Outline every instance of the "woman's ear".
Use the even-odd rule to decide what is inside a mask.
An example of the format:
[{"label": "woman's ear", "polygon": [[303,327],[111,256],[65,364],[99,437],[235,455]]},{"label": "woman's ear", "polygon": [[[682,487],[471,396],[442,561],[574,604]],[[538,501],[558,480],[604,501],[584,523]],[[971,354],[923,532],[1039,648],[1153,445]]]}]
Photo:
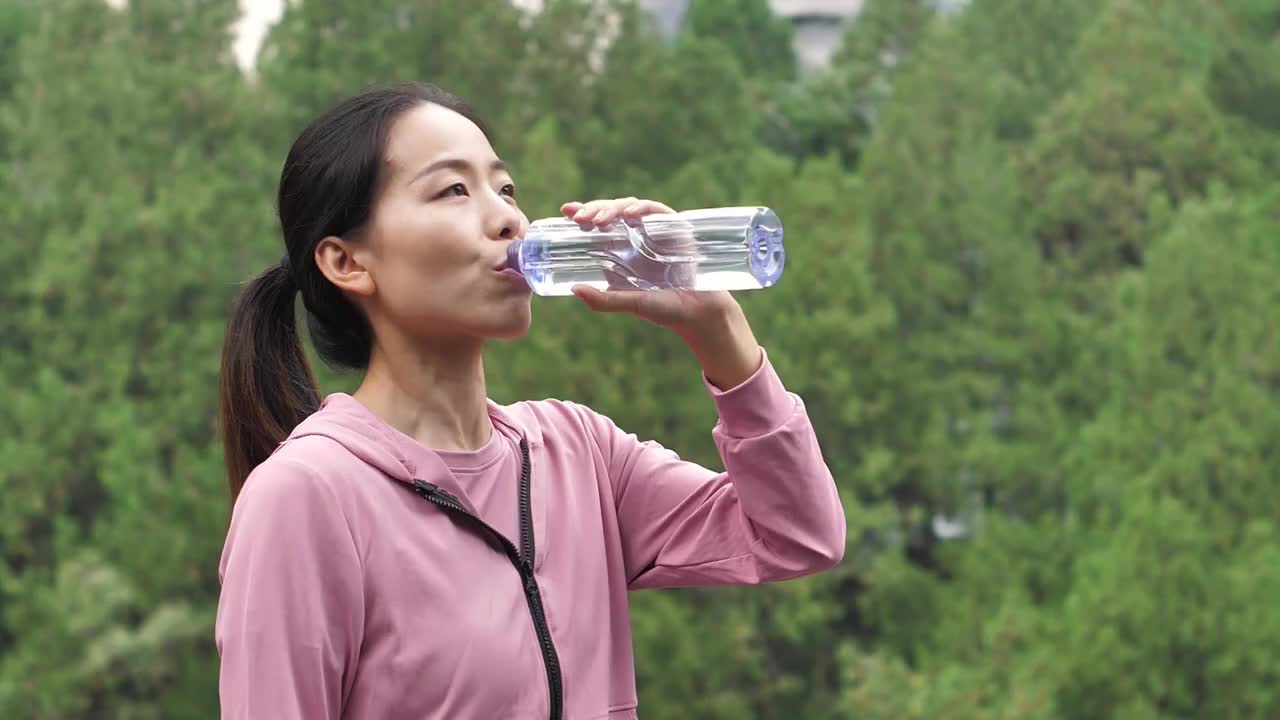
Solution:
[{"label": "woman's ear", "polygon": [[327,236],[317,244],[314,257],[317,267],[326,278],[341,290],[361,296],[370,296],[374,294],[376,287],[372,276],[365,264],[367,247],[362,245],[357,246],[343,238],[336,236]]}]

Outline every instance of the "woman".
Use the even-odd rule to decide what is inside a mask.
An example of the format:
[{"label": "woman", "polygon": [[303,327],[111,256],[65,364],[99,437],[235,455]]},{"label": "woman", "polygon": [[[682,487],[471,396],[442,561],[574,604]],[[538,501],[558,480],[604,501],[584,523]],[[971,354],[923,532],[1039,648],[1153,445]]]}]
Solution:
[{"label": "woman", "polygon": [[[786,391],[729,293],[576,291],[595,312],[628,312],[680,334],[696,358],[720,419],[712,431],[727,472],[715,473],[617,428],[608,418],[572,401],[546,400],[500,406],[487,398],[481,353],[488,339],[518,337],[529,329],[531,292],[521,279],[500,271],[507,246],[527,229],[512,180],[475,117],[460,101],[428,85],[399,85],[365,91],[321,115],[296,139],[283,168],[277,200],[287,255],[246,287],[231,314],[222,361],[221,410],[233,512],[220,565],[222,589],[216,623],[223,718],[616,719],[637,717],[627,591],[662,587],[764,583],[815,573],[840,562],[846,527],[837,492],[799,398]],[[300,291],[316,351],[328,362],[365,373],[357,391],[320,396],[299,342],[293,307]],[[629,199],[566,203],[561,210],[579,223],[599,225],[671,209],[656,202]]]}]

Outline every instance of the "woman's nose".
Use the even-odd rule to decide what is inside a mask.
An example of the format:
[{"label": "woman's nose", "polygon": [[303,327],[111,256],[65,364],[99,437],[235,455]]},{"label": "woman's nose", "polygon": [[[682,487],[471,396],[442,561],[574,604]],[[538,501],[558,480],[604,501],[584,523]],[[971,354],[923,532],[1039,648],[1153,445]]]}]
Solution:
[{"label": "woman's nose", "polygon": [[490,233],[492,237],[505,240],[513,239],[522,234],[527,220],[523,212],[507,200],[499,200],[501,206],[495,210],[493,220],[495,232]]}]

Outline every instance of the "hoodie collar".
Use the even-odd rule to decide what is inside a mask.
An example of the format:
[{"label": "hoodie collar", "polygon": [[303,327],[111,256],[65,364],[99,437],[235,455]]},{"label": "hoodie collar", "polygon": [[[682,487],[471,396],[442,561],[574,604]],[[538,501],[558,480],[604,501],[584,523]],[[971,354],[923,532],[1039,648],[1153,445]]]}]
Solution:
[{"label": "hoodie collar", "polygon": [[[441,487],[462,500],[474,511],[474,507],[451,471],[437,453],[395,428],[349,394],[334,393],[325,397],[319,409],[296,427],[285,442],[303,437],[315,435],[327,437],[343,446],[362,460],[395,480],[412,485],[415,479],[425,480]],[[496,431],[516,440],[525,438],[532,448],[541,444],[542,438],[538,424],[523,416],[518,407],[501,406],[489,398],[486,409]]]}]

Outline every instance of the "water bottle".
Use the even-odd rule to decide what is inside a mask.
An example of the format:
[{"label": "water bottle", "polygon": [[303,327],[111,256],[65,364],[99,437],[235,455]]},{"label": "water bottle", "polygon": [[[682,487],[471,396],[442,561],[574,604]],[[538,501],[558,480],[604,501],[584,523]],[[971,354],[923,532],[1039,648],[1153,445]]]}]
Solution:
[{"label": "water bottle", "polygon": [[573,285],[584,284],[603,290],[742,290],[768,288],[777,282],[784,268],[783,230],[777,215],[766,207],[727,207],[650,215],[627,221],[619,220],[603,228],[586,229],[568,218],[545,218],[531,223],[524,237],[508,246],[507,268],[520,273],[536,294],[546,296],[570,296]]}]

